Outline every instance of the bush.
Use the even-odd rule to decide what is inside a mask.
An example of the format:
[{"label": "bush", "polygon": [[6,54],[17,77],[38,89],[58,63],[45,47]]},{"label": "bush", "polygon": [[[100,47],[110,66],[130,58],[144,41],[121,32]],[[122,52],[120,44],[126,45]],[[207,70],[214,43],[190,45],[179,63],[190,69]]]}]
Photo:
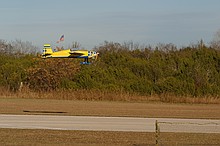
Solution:
[{"label": "bush", "polygon": [[[27,76],[26,80],[26,84],[31,88],[29,89],[38,90],[44,90],[42,91],[54,90],[60,88],[69,88],[69,85],[66,84],[73,84],[72,81],[74,78],[75,73],[80,69],[80,65],[76,62],[73,60],[69,59],[42,59],[36,58],[35,60],[35,64],[30,68],[27,71],[28,76]],[[67,83],[67,80],[64,79],[68,79],[71,83]],[[70,87],[73,88],[75,87]]]}]

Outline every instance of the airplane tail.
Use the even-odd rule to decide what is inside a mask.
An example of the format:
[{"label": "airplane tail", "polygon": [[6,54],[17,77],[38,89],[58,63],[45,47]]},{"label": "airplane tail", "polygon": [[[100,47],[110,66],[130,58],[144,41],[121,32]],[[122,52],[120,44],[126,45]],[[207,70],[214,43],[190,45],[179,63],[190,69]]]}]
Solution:
[{"label": "airplane tail", "polygon": [[43,51],[42,58],[46,58],[47,56],[52,54],[53,52],[50,44],[44,44],[44,45]]}]

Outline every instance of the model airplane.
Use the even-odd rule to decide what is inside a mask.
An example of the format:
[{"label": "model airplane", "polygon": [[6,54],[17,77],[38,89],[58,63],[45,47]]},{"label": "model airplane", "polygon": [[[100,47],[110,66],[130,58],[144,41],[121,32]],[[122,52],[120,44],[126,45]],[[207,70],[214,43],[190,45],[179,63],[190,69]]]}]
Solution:
[{"label": "model airplane", "polygon": [[57,51],[53,52],[53,51],[50,44],[45,44],[43,50],[42,58],[84,58],[84,62],[81,62],[81,64],[90,64],[89,59],[97,59],[97,58],[99,54],[100,53],[98,53],[94,51],[82,50],[78,50],[77,48],[62,50]]}]

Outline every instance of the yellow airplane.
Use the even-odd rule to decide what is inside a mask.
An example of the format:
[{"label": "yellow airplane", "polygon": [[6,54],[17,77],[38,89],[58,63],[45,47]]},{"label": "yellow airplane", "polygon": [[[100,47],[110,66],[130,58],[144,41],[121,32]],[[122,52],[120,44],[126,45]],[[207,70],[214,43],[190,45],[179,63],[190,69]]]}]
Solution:
[{"label": "yellow airplane", "polygon": [[81,62],[81,64],[90,64],[89,59],[97,59],[98,55],[99,55],[99,53],[95,51],[81,50],[76,50],[76,48],[63,50],[58,51],[54,52],[53,51],[50,44],[44,44],[43,52],[42,57],[43,58],[84,58],[84,62]]}]

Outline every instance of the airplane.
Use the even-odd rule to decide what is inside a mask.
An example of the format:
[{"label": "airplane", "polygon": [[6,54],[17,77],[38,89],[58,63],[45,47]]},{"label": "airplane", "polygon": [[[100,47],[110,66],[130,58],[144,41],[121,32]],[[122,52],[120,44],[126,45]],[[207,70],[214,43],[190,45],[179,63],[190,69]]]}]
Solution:
[{"label": "airplane", "polygon": [[42,58],[46,59],[44,58],[84,58],[84,62],[81,62],[81,64],[90,64],[89,59],[97,59],[99,54],[98,52],[94,51],[82,50],[78,50],[77,48],[62,50],[57,51],[53,52],[53,51],[50,44],[44,44],[43,52],[42,57]]}]

